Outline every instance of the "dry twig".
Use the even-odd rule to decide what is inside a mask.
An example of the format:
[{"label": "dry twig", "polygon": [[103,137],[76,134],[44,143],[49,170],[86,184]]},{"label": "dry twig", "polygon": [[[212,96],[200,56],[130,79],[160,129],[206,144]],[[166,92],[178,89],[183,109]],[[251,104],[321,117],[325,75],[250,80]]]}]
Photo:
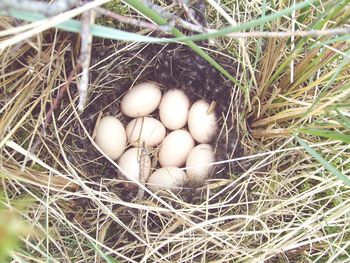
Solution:
[{"label": "dry twig", "polygon": [[1,10],[5,10],[13,8],[21,10],[36,12],[38,12],[46,15],[49,16],[55,15],[68,10],[73,7],[79,6],[81,1],[77,0],[57,0],[51,3],[39,1],[31,0],[1,0],[0,3],[0,8]]},{"label": "dry twig", "polygon": [[295,31],[277,32],[262,32],[258,31],[250,32],[237,32],[228,34],[227,36],[234,38],[278,38],[299,37],[310,37],[329,36],[333,36],[343,34],[349,34],[350,32],[350,27],[341,27],[343,28],[338,28],[319,30],[315,30],[303,31],[299,30]]},{"label": "dry twig", "polygon": [[167,32],[171,30],[173,28],[172,27],[167,25],[163,26],[158,25],[151,23],[139,20],[140,19],[135,19],[128,17],[126,17],[116,13],[100,7],[96,7],[98,8],[94,8],[94,11],[105,16],[108,16],[121,22],[122,23],[130,24],[139,27],[149,28],[149,29],[163,32]]},{"label": "dry twig", "polygon": [[[150,163],[147,163],[148,159],[149,153],[144,144],[143,142],[143,146],[140,149],[139,169],[140,173],[139,175],[140,179],[140,183],[144,186],[145,186],[147,180],[147,176],[145,173],[146,166],[147,167],[151,165]],[[140,186],[138,194],[137,199],[140,200],[143,198],[145,190],[141,187]]]},{"label": "dry twig", "polygon": [[206,31],[199,21],[195,18],[195,13],[193,9],[189,8],[189,7],[186,2],[188,2],[185,0],[177,0],[179,4],[184,10],[189,19],[197,26],[202,28],[202,32]]},{"label": "dry twig", "polygon": [[83,112],[86,103],[88,90],[89,78],[89,69],[91,57],[91,52],[92,36],[90,30],[90,26],[94,19],[94,15],[92,9],[83,13],[82,18],[81,41],[81,47],[79,59],[79,62],[82,68],[82,74],[80,82],[78,86],[79,92],[79,100],[78,109]]}]

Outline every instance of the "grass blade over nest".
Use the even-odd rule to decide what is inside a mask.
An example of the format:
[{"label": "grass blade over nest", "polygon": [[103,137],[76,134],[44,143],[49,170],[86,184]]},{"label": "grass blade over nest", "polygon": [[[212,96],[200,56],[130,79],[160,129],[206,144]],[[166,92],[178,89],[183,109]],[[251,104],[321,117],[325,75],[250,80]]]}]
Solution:
[{"label": "grass blade over nest", "polygon": [[315,150],[308,146],[308,144],[306,143],[297,136],[295,134],[294,136],[300,145],[303,146],[306,151],[311,155],[321,164],[330,172],[336,176],[339,180],[343,181],[346,185],[350,186],[350,179],[346,176],[344,175],[330,163],[325,159],[318,153]]},{"label": "grass blade over nest", "polygon": [[114,259],[114,258],[110,256],[105,254],[98,245],[94,244],[91,240],[90,242],[93,247],[98,253],[105,261],[105,262],[110,263],[118,263],[120,262]]},{"label": "grass blade over nest", "polygon": [[[96,24],[91,26],[91,34],[96,37],[111,39],[116,40],[131,41],[152,43],[163,42],[170,42],[155,37],[151,37],[145,36],[138,34],[103,26],[97,25]],[[29,13],[25,11],[15,10],[11,10],[10,15],[16,18],[27,21],[33,22],[43,20],[48,18],[42,14],[36,13]],[[81,22],[73,19],[69,19],[64,22],[56,26],[56,28],[66,31],[70,32],[79,33],[81,32]]]},{"label": "grass blade over nest", "polygon": [[324,129],[320,129],[311,128],[307,129],[300,129],[299,131],[303,133],[312,134],[310,135],[318,136],[326,138],[338,140],[345,143],[350,144],[350,135],[343,134],[338,132]]},{"label": "grass blade over nest", "polygon": [[339,119],[336,119],[337,122],[347,129],[349,129],[350,131],[350,118],[348,118],[344,115],[337,109],[334,110],[337,112],[337,113],[339,117]]}]

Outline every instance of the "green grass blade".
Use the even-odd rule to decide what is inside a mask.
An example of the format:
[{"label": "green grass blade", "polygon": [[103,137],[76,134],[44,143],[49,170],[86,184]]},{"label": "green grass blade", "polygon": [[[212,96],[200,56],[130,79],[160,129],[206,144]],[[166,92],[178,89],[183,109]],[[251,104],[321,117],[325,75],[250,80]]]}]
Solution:
[{"label": "green grass blade", "polygon": [[[309,38],[297,38],[296,45],[294,50],[281,64],[276,70],[274,74],[270,78],[266,85],[269,86],[284,73],[284,71],[289,69],[290,62],[295,59],[297,59],[299,55],[305,51],[305,46],[309,50],[322,46],[328,42],[337,42],[334,37],[328,40],[324,40],[325,43],[319,43],[317,42],[311,46],[308,41]],[[314,30],[321,29],[324,24],[329,22],[325,17],[330,17],[329,13],[334,13],[334,9],[337,5],[342,6],[341,0],[338,1],[334,1],[327,5],[323,5],[322,8],[323,12],[317,18],[314,22],[308,25],[308,30]],[[310,22],[306,21],[304,23],[304,19],[309,19],[309,16],[304,16],[303,19],[298,18],[298,21],[307,25]],[[305,8],[299,11],[308,13]],[[340,36],[345,38],[349,36]]]},{"label": "green grass blade", "polygon": [[[254,65],[254,69],[258,68],[257,67],[258,62],[260,61],[261,51],[262,42],[262,38],[259,38],[257,42],[257,46],[256,59]],[[265,17],[266,15],[266,0],[263,0],[262,7],[262,13],[261,17]],[[264,24],[263,22],[260,26],[260,31],[261,33],[264,29]]]},{"label": "green grass blade", "polygon": [[344,68],[348,68],[345,66],[348,66],[349,63],[348,58],[350,55],[350,49],[348,49],[343,57],[343,60],[337,68],[337,69],[332,76],[325,86],[322,89],[321,96],[319,96],[317,101],[315,103],[319,101],[323,96],[326,91],[328,91],[328,90],[333,83],[334,83],[336,79],[343,70]]},{"label": "green grass blade", "polygon": [[[91,25],[91,33],[93,36],[98,37],[116,40],[131,41],[144,42],[151,43],[168,42],[172,40],[170,40],[151,37],[141,35],[108,27],[97,25]],[[18,19],[33,22],[43,20],[48,18],[43,15],[38,13],[33,13],[17,10],[11,10],[10,15]],[[66,31],[70,32],[79,33],[81,32],[81,21],[70,19],[56,26],[56,28]],[[0,16],[5,14],[0,11]]]},{"label": "green grass blade", "polygon": [[118,263],[120,262],[116,260],[110,256],[105,254],[97,245],[90,241],[91,244],[94,248],[104,260],[108,263]]},{"label": "green grass blade", "polygon": [[334,110],[337,112],[337,113],[340,119],[341,120],[336,119],[336,121],[344,127],[350,130],[350,118],[349,118],[344,115],[337,109]]},{"label": "green grass blade", "polygon": [[344,182],[346,185],[350,186],[350,179],[346,176],[342,174],[342,173],[326,160],[318,153],[312,148],[298,137],[299,136],[294,135],[294,136],[300,145],[311,155],[321,164],[330,172],[334,175],[340,180]]},{"label": "green grass blade", "polygon": [[343,134],[338,132],[324,129],[320,129],[311,128],[307,129],[300,129],[299,131],[303,133],[310,134],[316,136],[324,137],[325,138],[334,139],[345,143],[350,144],[350,135]]},{"label": "green grass blade", "polygon": [[[348,3],[349,0],[343,1],[345,0],[339,0],[337,1],[331,1],[329,5],[326,5],[322,11],[318,16],[315,21],[311,24],[311,28],[316,30],[324,28],[325,25],[335,17],[341,10],[345,8]],[[307,10],[306,13],[308,13]],[[308,19],[308,17],[305,18]]]},{"label": "green grass blade", "polygon": [[309,50],[327,45],[333,44],[334,43],[348,41],[350,40],[350,36],[348,35],[342,35],[344,36],[333,37],[329,39],[319,42],[314,42],[316,43],[307,48]]},{"label": "green grass blade", "polygon": [[[316,99],[314,100],[312,104],[304,114],[302,118],[304,118],[308,116],[319,103],[325,95],[326,96],[327,96],[326,93],[331,86],[336,80],[337,78],[344,69],[345,71],[347,64],[348,66],[348,59],[347,59],[350,55],[350,49],[348,50],[347,50],[343,59],[343,60],[337,68],[333,75],[331,77],[327,82],[326,84],[322,89],[320,93]],[[348,88],[348,87],[350,84],[349,82],[348,84],[344,85],[343,89],[344,88]],[[296,126],[298,122],[297,122],[293,125]],[[344,100],[348,99],[344,97],[343,100]],[[336,57],[332,59],[334,60]]]}]

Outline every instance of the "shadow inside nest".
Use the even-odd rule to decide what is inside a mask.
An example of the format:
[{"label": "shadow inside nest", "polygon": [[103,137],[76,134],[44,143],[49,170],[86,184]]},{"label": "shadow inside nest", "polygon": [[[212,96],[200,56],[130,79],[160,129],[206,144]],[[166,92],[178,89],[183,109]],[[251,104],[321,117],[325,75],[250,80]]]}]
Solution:
[{"label": "shadow inside nest", "polygon": [[[82,120],[90,135],[92,134],[99,114],[117,116],[125,125],[130,119],[120,114],[118,102],[123,94],[133,85],[145,81],[153,81],[159,83],[164,91],[171,88],[178,88],[183,90],[189,97],[192,103],[199,99],[203,99],[210,103],[215,102],[215,110],[219,120],[219,126],[222,130],[212,145],[215,150],[217,161],[225,160],[241,156],[241,151],[238,141],[239,140],[236,122],[237,116],[236,112],[241,106],[237,88],[206,61],[186,46],[178,44],[169,44],[165,45],[151,44],[123,52],[118,52],[119,47],[117,43],[108,41],[93,44],[93,50],[92,65],[96,65],[91,71],[90,102],[81,116]],[[72,157],[80,168],[86,172],[90,180],[99,181],[103,178],[115,179],[118,174],[117,169],[96,150],[84,133],[79,124],[73,124],[74,134],[80,135],[71,141],[71,149]],[[229,178],[232,171],[238,172],[234,163],[216,165],[212,178]],[[237,76],[238,64],[228,57],[216,55],[215,59],[233,76]],[[192,183],[183,192],[185,202],[193,202],[202,194],[192,189],[200,189],[200,185]],[[129,199],[133,195],[124,195],[123,187],[120,187],[121,198]],[[74,148],[80,149],[78,155]],[[96,160],[91,162],[86,160]]]}]

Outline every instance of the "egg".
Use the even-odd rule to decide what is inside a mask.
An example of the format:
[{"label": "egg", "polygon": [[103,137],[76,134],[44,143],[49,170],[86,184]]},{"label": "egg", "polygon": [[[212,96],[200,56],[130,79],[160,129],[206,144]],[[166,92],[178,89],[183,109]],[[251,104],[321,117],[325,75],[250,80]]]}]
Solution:
[{"label": "egg", "polygon": [[174,130],[182,128],[186,125],[187,121],[190,104],[190,100],[182,90],[175,89],[171,89],[164,94],[159,107],[159,116],[161,121],[165,127],[171,130]]},{"label": "egg", "polygon": [[149,117],[141,117],[132,120],[128,123],[126,127],[126,131],[128,142],[135,146],[143,146],[143,142],[146,147],[153,147],[161,143],[165,136],[166,130],[162,123],[156,119]]},{"label": "egg", "polygon": [[214,153],[212,147],[208,144],[200,144],[198,145],[192,149],[188,156],[186,163],[186,167],[190,167],[186,171],[187,175],[190,180],[201,181],[202,181],[206,180],[212,171],[213,167],[213,166],[206,165],[215,162],[215,158]]},{"label": "egg", "polygon": [[126,133],[124,127],[120,121],[116,118],[112,116],[102,117],[96,128],[96,135],[95,139],[96,143],[107,156],[114,160],[117,160],[123,152],[126,145]]},{"label": "egg", "polygon": [[132,178],[138,181],[141,181],[146,182],[150,174],[151,168],[151,161],[150,157],[147,152],[142,152],[142,148],[131,148],[126,151],[120,158],[118,162],[118,164],[123,171],[122,172],[122,173],[127,179],[132,180]]},{"label": "egg", "polygon": [[160,103],[162,94],[160,89],[158,85],[152,82],[144,82],[136,85],[126,93],[123,97],[121,101],[121,109],[122,113],[129,117],[135,118],[136,117],[146,116],[156,110]]},{"label": "egg", "polygon": [[184,165],[186,161],[187,157],[189,153],[192,149],[194,147],[195,143],[189,132],[185,130],[177,130],[168,134],[164,139],[160,147],[159,154],[159,161],[162,167],[171,166],[180,167]]},{"label": "egg", "polygon": [[216,116],[214,111],[209,112],[210,106],[208,103],[203,100],[199,100],[192,105],[189,112],[188,121],[188,127],[191,134],[194,139],[199,143],[208,143],[212,141],[218,129],[217,124]]},{"label": "egg", "polygon": [[147,185],[148,188],[153,192],[155,192],[159,190],[174,190],[178,189],[183,185],[187,178],[186,173],[178,168],[179,167],[163,167],[152,173],[148,180]]}]

